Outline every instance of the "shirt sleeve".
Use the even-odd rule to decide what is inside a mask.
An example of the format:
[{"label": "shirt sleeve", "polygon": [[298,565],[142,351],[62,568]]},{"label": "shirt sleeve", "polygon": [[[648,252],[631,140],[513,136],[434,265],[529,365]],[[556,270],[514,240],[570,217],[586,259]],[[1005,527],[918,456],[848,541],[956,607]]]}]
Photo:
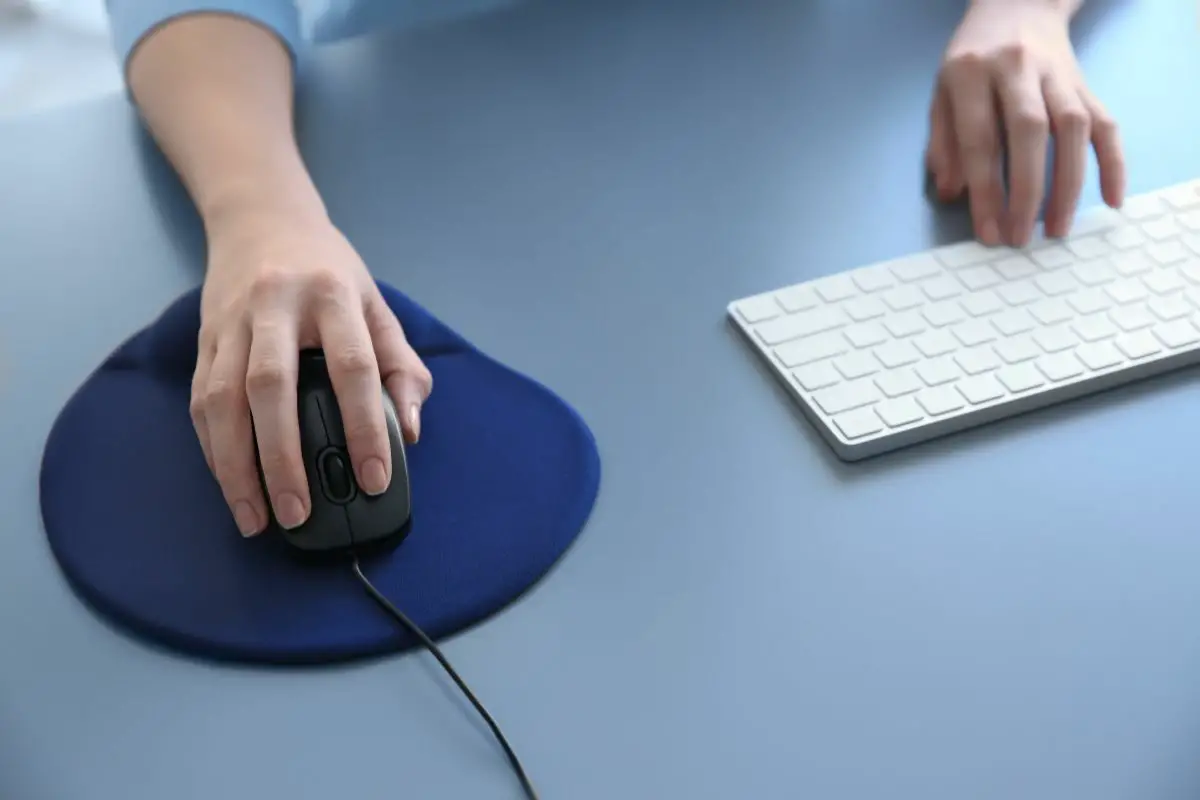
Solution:
[{"label": "shirt sleeve", "polygon": [[301,28],[299,11],[294,0],[106,0],[112,40],[121,64],[125,64],[140,42],[159,27],[177,17],[197,13],[225,13],[239,16],[261,25],[278,36],[295,62],[301,45]]}]

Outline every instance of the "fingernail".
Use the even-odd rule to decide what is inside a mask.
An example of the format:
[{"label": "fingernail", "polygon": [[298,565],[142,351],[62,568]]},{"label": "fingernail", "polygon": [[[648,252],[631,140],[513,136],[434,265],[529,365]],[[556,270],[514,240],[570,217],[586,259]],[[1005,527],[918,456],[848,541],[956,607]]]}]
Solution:
[{"label": "fingernail", "polygon": [[414,442],[419,439],[420,425],[420,407],[416,404],[410,405],[409,414],[409,419]]},{"label": "fingernail", "polygon": [[999,236],[999,232],[997,224],[995,220],[989,219],[983,223],[981,231],[981,238],[984,244],[993,245],[998,243]]},{"label": "fingernail", "polygon": [[260,524],[258,515],[254,507],[248,502],[244,501],[240,501],[235,504],[234,514],[235,521],[240,533],[244,537],[250,537],[259,532]]},{"label": "fingernail", "polygon": [[363,488],[368,494],[375,495],[382,493],[387,487],[387,477],[383,462],[378,458],[371,457],[362,466]]},{"label": "fingernail", "polygon": [[280,525],[286,529],[292,529],[303,523],[305,519],[305,510],[298,496],[289,493],[278,496],[274,504],[276,517]]}]

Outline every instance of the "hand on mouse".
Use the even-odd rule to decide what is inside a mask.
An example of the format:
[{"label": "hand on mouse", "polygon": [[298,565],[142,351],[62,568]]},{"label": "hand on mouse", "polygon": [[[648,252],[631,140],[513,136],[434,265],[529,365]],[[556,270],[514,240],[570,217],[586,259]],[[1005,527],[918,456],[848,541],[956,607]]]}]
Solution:
[{"label": "hand on mouse", "polygon": [[353,247],[328,219],[289,219],[244,214],[210,230],[208,270],[202,293],[198,360],[192,386],[191,414],[204,454],[243,535],[253,535],[264,529],[268,516],[255,461],[256,436],[271,504],[279,523],[288,529],[304,522],[312,508],[300,447],[296,388],[299,350],[322,346],[344,423],[348,448],[359,484],[369,493],[383,492],[391,477],[391,461],[381,396],[381,377],[396,405],[406,440],[415,441],[419,432],[419,410],[433,388],[431,374],[409,345],[400,326]]},{"label": "hand on mouse", "polygon": [[[946,50],[932,101],[926,163],[941,199],[948,202],[967,192],[976,236],[985,244],[1023,246],[1029,242],[1045,192],[1048,138],[1054,136],[1055,163],[1044,221],[1046,235],[1059,238],[1068,234],[1084,181],[1090,142],[1098,160],[1103,200],[1115,208],[1124,200],[1125,168],[1117,127],[1105,109],[1088,88],[1069,38],[1070,15],[1079,0],[974,0]],[[1009,189],[1006,207],[1002,177],[1001,145],[1007,140]]]}]

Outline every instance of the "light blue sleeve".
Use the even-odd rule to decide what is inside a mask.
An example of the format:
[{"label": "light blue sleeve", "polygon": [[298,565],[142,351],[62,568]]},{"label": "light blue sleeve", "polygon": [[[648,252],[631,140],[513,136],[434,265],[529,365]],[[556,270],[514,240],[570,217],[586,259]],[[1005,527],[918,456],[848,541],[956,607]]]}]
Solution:
[{"label": "light blue sleeve", "polygon": [[294,0],[106,0],[113,43],[122,66],[143,38],[173,18],[192,13],[217,12],[237,15],[261,25],[278,36],[287,48],[295,63],[302,45],[300,13]]}]

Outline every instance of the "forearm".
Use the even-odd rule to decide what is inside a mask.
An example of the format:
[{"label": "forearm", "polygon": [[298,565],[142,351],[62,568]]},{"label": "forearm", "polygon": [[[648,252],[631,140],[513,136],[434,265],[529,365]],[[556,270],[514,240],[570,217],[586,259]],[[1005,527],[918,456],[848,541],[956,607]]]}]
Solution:
[{"label": "forearm", "polygon": [[130,56],[127,69],[130,90],[149,131],[184,183],[208,229],[226,220],[252,214],[324,216],[324,208],[296,146],[293,121],[293,66],[288,49],[273,33],[253,22],[233,15],[197,14],[177,18],[150,33]]},{"label": "forearm", "polygon": [[970,6],[987,5],[1012,5],[1016,6],[1032,4],[1046,6],[1064,13],[1069,17],[1074,15],[1084,4],[1085,0],[970,0]]}]

